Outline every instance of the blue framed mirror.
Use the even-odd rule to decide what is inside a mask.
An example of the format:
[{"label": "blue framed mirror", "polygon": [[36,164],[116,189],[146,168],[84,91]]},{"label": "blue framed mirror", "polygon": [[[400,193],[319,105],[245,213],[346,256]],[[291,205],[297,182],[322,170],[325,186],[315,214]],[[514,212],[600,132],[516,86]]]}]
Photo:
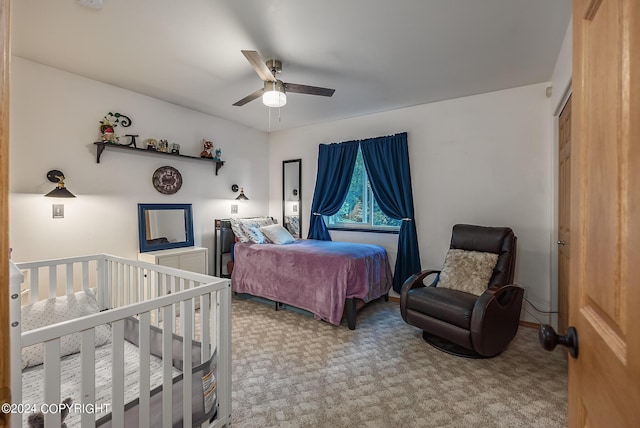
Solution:
[{"label": "blue framed mirror", "polygon": [[138,216],[139,244],[140,252],[145,252],[183,247],[194,246],[194,238],[192,208],[191,204],[138,204]]}]

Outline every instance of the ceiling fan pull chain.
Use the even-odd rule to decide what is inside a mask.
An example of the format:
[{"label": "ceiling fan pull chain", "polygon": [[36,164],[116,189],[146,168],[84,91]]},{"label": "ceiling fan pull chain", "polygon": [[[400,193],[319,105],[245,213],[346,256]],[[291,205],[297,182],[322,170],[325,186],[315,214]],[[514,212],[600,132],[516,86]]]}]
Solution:
[{"label": "ceiling fan pull chain", "polygon": [[[283,104],[281,102],[278,107],[278,123],[281,123],[281,109]],[[279,95],[280,94],[282,94],[283,90],[283,88],[281,84],[278,88]]]},{"label": "ceiling fan pull chain", "polygon": [[271,109],[269,106],[268,111],[269,111],[268,118],[268,132],[271,132]]}]

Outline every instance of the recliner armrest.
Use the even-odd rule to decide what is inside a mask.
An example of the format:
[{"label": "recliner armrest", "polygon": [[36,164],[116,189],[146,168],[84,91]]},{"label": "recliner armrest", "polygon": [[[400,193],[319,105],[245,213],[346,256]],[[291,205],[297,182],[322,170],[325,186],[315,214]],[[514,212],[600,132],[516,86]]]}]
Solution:
[{"label": "recliner armrest", "polygon": [[[520,289],[523,294],[524,289],[514,284],[506,284],[508,285],[496,286],[492,286],[486,289],[483,294],[479,296],[474,309],[474,312],[480,308],[486,308],[490,304],[492,304],[492,300],[496,299],[498,304],[507,307]],[[510,293],[514,295],[508,302],[504,302],[504,296]]]},{"label": "recliner armrest", "polygon": [[[440,270],[425,270],[420,272],[413,275],[406,280],[401,289],[400,296],[400,308],[401,314],[406,323],[406,308],[407,298],[408,294],[411,289],[425,287],[423,281],[427,276],[440,273]],[[435,286],[435,282],[429,286]]]},{"label": "recliner armrest", "polygon": [[[524,292],[524,289],[514,284],[490,287],[476,300],[471,319],[471,336],[474,349],[479,353],[485,356],[493,356],[502,351],[514,337],[517,331]],[[495,335],[495,331],[501,331],[502,336]]]}]

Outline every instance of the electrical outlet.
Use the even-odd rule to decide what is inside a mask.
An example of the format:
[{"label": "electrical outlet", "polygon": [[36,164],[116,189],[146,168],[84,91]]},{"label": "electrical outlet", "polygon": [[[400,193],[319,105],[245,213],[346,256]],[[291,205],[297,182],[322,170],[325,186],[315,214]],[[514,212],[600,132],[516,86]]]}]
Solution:
[{"label": "electrical outlet", "polygon": [[238,212],[238,205],[234,204],[235,205],[231,205],[231,214],[237,214]]}]

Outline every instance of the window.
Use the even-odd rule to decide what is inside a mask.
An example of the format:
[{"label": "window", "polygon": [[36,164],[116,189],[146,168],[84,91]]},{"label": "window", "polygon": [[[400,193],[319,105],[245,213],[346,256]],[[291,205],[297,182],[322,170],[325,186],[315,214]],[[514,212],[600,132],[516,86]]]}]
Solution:
[{"label": "window", "polygon": [[373,195],[364,164],[362,153],[359,148],[349,189],[346,199],[337,214],[324,218],[330,229],[358,229],[392,231],[398,231],[402,221],[386,216],[380,209]]}]

